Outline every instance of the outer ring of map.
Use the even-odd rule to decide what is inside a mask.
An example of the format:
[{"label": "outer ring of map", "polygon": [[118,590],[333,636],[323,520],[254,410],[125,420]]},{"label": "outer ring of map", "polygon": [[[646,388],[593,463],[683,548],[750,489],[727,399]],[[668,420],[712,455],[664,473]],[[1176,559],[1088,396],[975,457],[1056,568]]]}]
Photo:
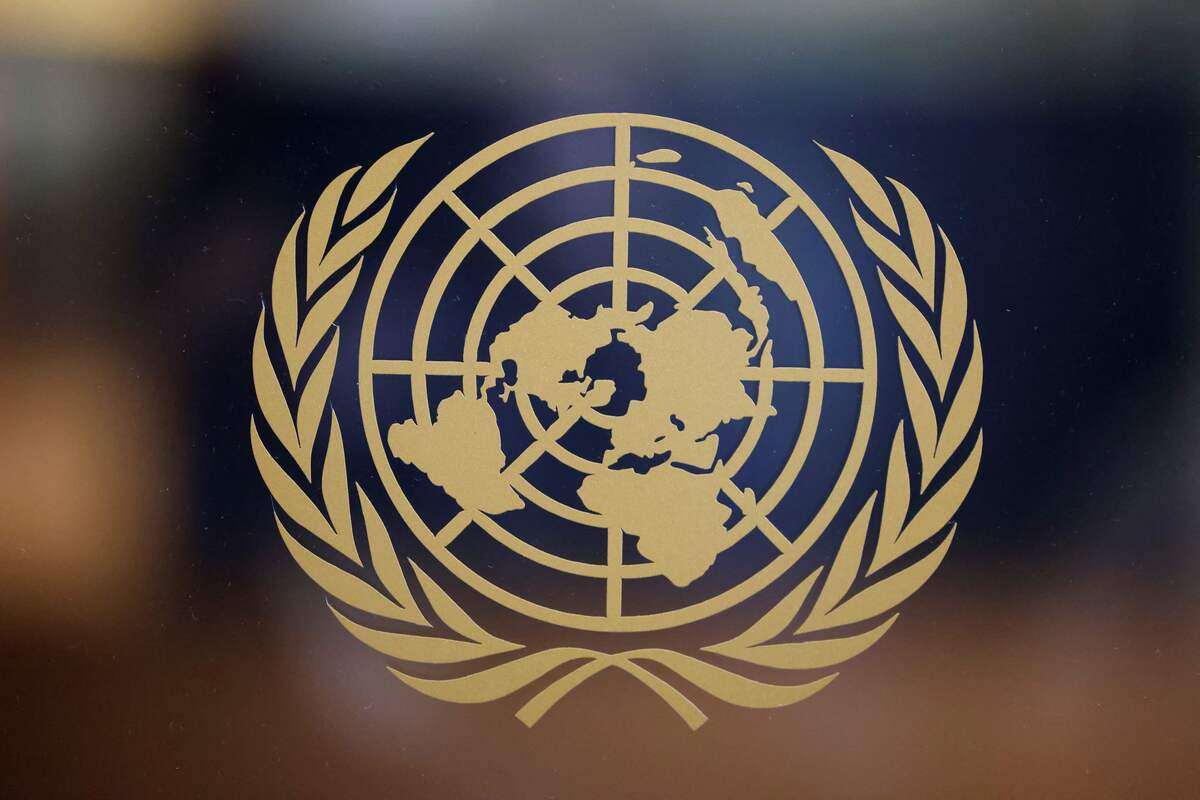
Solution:
[{"label": "outer ring of map", "polygon": [[[675,627],[712,616],[737,604],[771,584],[810,549],[840,509],[856,477],[868,441],[875,410],[877,371],[876,344],[866,295],[852,259],[830,222],[805,192],[779,168],[739,142],[697,125],[659,116],[636,114],[591,114],[558,119],[519,131],[481,150],[449,173],[413,210],[388,248],[369,297],[363,325],[359,357],[360,400],[366,437],[381,480],[407,527],[454,575],[489,598],[518,613],[558,625],[592,631],[633,632]],[[437,536],[411,504],[395,476],[379,427],[374,398],[374,383],[380,373],[375,352],[375,335],[386,291],[405,252],[417,232],[440,204],[458,205],[460,216],[472,214],[463,208],[454,191],[475,174],[507,154],[552,137],[595,128],[613,128],[628,147],[630,128],[654,128],[694,139],[731,154],[783,190],[788,200],[811,221],[833,254],[849,290],[858,326],[862,355],[860,413],[845,464],[820,509],[794,540],[780,548],[780,554],[753,576],[715,596],[681,608],[647,614],[625,615],[610,605],[605,616],[565,611],[539,604],[495,584],[462,562],[448,545],[462,528],[474,521],[518,552],[530,557],[529,549],[547,556],[503,530],[484,515],[469,516],[451,536]],[[607,564],[584,565],[595,569],[579,570],[580,563],[554,557],[537,561],[569,573],[611,580],[637,576],[646,565],[628,565],[626,574],[615,573]],[[489,216],[504,217],[536,183],[511,195],[476,221],[480,237],[490,234]],[[413,353],[425,352],[432,321],[421,311],[414,336]],[[795,479],[794,473],[779,492],[781,480],[763,498],[772,509]],[[817,372],[825,365],[820,339],[810,345],[810,362]],[[810,383],[810,403],[820,398],[825,383],[819,378]],[[620,166],[585,168],[601,173],[592,180],[603,180],[620,170]],[[428,401],[413,403],[420,423],[428,413]],[[415,401],[424,391],[424,381],[413,381]],[[540,182],[553,191],[556,176]],[[782,473],[789,474],[793,457]]]}]

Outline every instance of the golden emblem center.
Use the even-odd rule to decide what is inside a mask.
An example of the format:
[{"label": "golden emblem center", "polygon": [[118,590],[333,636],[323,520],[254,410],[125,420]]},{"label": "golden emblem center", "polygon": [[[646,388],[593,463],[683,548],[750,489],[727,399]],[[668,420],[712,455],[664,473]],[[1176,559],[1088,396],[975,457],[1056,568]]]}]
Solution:
[{"label": "golden emblem center", "polygon": [[[969,318],[964,270],[950,239],[908,187],[822,146],[851,195],[848,219],[872,260],[867,289],[831,222],[787,173],[740,143],[694,124],[640,114],[596,114],[556,120],[514,133],[465,160],[420,200],[393,236],[386,232],[401,175],[428,135],[335,177],[284,236],[251,353],[257,408],[249,424],[252,454],[273,499],[278,530],[292,558],[328,596],[330,610],[351,635],[392,660],[394,676],[427,696],[474,704],[524,694],[517,718],[531,726],[590,677],[613,668],[633,676],[695,730],[707,720],[690,689],[747,708],[775,708],[798,702],[829,686],[841,664],[872,647],[898,620],[897,607],[930,579],[955,539],[954,518],[979,470],[984,436],[977,425],[984,376],[979,332]],[[643,644],[643,637],[563,635],[562,627],[617,634],[674,628],[725,611],[761,591],[768,607],[734,632],[701,625]],[[357,398],[374,474],[366,470],[342,388],[359,304],[359,278],[376,269],[358,336]],[[520,615],[561,627],[536,646],[476,615],[481,595]],[[887,346],[878,354],[867,292],[884,312]],[[877,409],[877,368],[897,378]],[[825,535],[831,547],[822,559],[804,556]],[[860,477],[869,443],[880,467]],[[568,195],[600,189],[590,205]],[[379,507],[379,478],[394,509]],[[392,239],[381,261],[371,245]]]},{"label": "golden emblem center", "polygon": [[[590,630],[648,630],[684,624],[723,611],[770,584],[804,554],[839,511],[861,464],[875,410],[876,354],[871,319],[859,275],[833,227],[804,191],[780,169],[743,145],[705,128],[666,118],[632,114],[599,114],[559,119],[509,136],[469,158],[431,190],[406,219],[384,258],[368,301],[360,347],[360,390],[365,431],[378,474],[405,523],[441,562],[473,588],[516,612],[554,623]],[[582,132],[609,133],[612,148],[609,163],[585,164],[528,183],[485,208],[468,206],[463,187],[507,157],[545,141]],[[790,224],[815,229],[852,304],[857,353],[845,363],[827,363],[820,314],[801,269],[778,233]],[[856,386],[857,420],[848,433],[841,470],[819,490],[825,501],[801,522],[776,510],[797,484],[820,427],[828,383]],[[594,610],[567,609],[530,597],[524,587],[505,584],[456,549],[467,531],[485,535],[512,554],[578,583],[577,594],[595,598]],[[527,206],[593,183],[611,187],[611,212],[562,224],[513,249],[498,233],[504,222]],[[784,402],[775,390],[782,383],[804,383],[807,392],[780,466],[768,482],[748,480],[746,466]],[[534,508],[605,542],[604,557],[588,561],[551,552],[527,536],[526,508]],[[394,282],[410,283],[410,268],[431,273],[406,352],[379,332]],[[533,267],[540,257],[586,237],[606,237],[607,257],[550,282]],[[630,210],[642,186],[686,195],[708,213],[693,224],[672,223]],[[446,310],[455,277],[476,248],[490,253],[495,265],[470,313]],[[737,543],[749,536],[763,537],[772,555],[732,586],[706,579]],[[631,263],[631,239],[655,238],[699,266],[687,283],[645,263]],[[396,476],[400,464],[415,467],[457,504],[458,511],[434,522]],[[745,176],[733,186],[711,186],[688,176],[689,154],[706,147],[734,160]],[[413,242],[437,211],[457,216],[462,232],[441,259],[408,253]],[[667,581],[670,607],[639,608],[625,598],[628,585],[640,581]],[[578,477],[573,497],[546,491],[529,472],[539,460]],[[599,456],[580,455],[564,440],[588,425],[607,432],[608,444]],[[638,364],[634,378],[596,373],[599,354],[619,350]],[[519,416],[529,440],[506,450],[497,412]],[[531,307],[510,319],[498,319],[498,299],[512,290],[523,293]],[[807,356],[800,364],[779,361],[781,336],[802,336]],[[461,344],[461,358],[433,357],[430,343],[450,330]],[[411,395],[411,413],[388,412],[377,394],[399,390]],[[703,307],[718,286],[733,292],[737,313]],[[671,147],[640,148],[640,137],[672,138]],[[781,199],[762,209],[756,199],[769,184]],[[434,400],[431,381],[443,386]]]}]

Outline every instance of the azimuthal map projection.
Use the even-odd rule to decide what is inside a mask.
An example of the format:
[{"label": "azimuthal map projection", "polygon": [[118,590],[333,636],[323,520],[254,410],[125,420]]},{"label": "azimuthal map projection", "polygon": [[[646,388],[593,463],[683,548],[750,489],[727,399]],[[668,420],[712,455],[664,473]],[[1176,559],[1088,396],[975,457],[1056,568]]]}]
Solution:
[{"label": "azimuthal map projection", "polygon": [[[798,475],[812,446],[827,381],[854,385],[841,400],[863,405],[860,441],[868,435],[874,383],[873,330],[857,318],[858,350],[843,364],[827,365],[818,309],[800,271],[778,236],[789,221],[833,233],[828,222],[800,211],[787,177],[750,152],[736,152],[742,179],[729,188],[709,186],[688,174],[691,164],[725,143],[718,137],[675,120],[601,115],[541,129],[559,139],[580,131],[609,135],[608,164],[586,164],[528,185],[477,213],[454,191],[522,146],[520,135],[501,142],[430,192],[426,207],[446,206],[464,221],[462,234],[438,264],[416,322],[410,359],[390,359],[376,346],[368,370],[409,375],[415,413],[408,420],[380,420],[388,458],[414,465],[458,503],[462,510],[431,534],[432,547],[482,591],[527,613],[599,629],[660,627],[681,609],[698,618],[734,601],[739,585],[713,598],[679,591],[669,611],[646,615],[625,601],[625,583],[662,577],[679,589],[691,586],[745,536],[769,537],[775,553],[762,559],[765,569],[794,547],[768,516]],[[604,586],[604,605],[590,614],[535,607],[529,589],[498,586],[456,554],[452,544],[470,524],[490,531],[535,562]],[[612,199],[605,213],[544,230],[514,252],[495,233],[510,216],[539,201],[589,183],[607,189]],[[429,359],[428,347],[446,291],[466,257],[476,247],[495,258],[495,270],[461,331],[439,328],[438,334],[462,341],[460,359]],[[528,544],[519,522],[506,525],[504,515],[530,505],[585,528],[565,535],[618,539],[604,550],[604,563],[569,562],[553,550]],[[773,417],[801,417],[786,433],[789,455],[766,486],[748,482],[745,467]],[[684,194],[697,202],[690,226],[631,213],[644,186]],[[550,287],[538,274],[539,262],[584,237],[596,240],[592,262],[563,264],[564,278]],[[497,415],[515,406],[533,441],[512,453],[502,448]],[[668,246],[661,260],[676,266],[679,281],[638,262],[641,239],[658,239]],[[553,495],[525,473],[537,460],[547,460],[571,493]],[[598,351],[615,347],[635,365],[611,378],[595,374]],[[427,377],[438,372],[462,375],[461,387],[432,407]],[[578,453],[559,441],[575,429],[593,430],[600,440],[599,456]],[[780,416],[773,384],[802,382],[809,393]],[[805,346],[793,348],[796,364],[777,359],[771,321]],[[494,302],[507,288],[533,305],[503,318]],[[847,299],[866,317],[865,301],[856,274],[841,273]],[[644,149],[634,142],[643,131],[662,135],[669,146]],[[763,211],[754,200],[765,195],[775,203]],[[369,310],[363,356],[370,346],[371,315]],[[736,299],[717,303],[720,288]]]},{"label": "azimuthal map projection", "polygon": [[[758,290],[750,286],[729,256],[727,245],[706,229],[713,273],[734,286],[743,300],[737,311],[754,325],[753,332],[733,327],[733,322],[719,311],[696,309],[710,283],[686,293],[679,287],[660,282],[673,307],[669,316],[653,328],[647,326],[653,303],[632,311],[620,306],[619,295],[589,318],[574,317],[546,293],[535,308],[497,336],[487,348],[488,365],[513,365],[512,383],[503,375],[484,375],[484,395],[477,394],[471,377],[465,390],[442,401],[432,425],[409,422],[391,427],[387,439],[394,455],[419,467],[464,507],[494,514],[521,508],[525,502],[505,473],[497,422],[486,395],[490,387],[502,384],[501,400],[508,401],[514,391],[544,400],[561,421],[593,412],[589,421],[612,432],[599,469],[589,466],[577,496],[608,527],[638,537],[638,550],[676,586],[685,586],[705,572],[732,540],[724,525],[734,511],[717,500],[732,472],[717,460],[718,424],[775,413],[771,404],[758,406],[742,381],[750,367],[770,366],[769,315]],[[791,280],[792,302],[810,301],[784,248],[740,188],[710,194],[724,236],[738,239],[745,252],[763,263],[749,265],[766,279]],[[615,340],[632,346],[645,384],[642,396],[626,404],[624,413],[608,416],[602,411],[613,403],[614,381],[589,377],[586,364],[597,350]],[[615,284],[629,267],[609,266],[596,276]],[[541,287],[535,284],[530,290],[541,297]]]},{"label": "azimuthal map projection", "polygon": [[[982,388],[982,349],[968,313],[963,269],[948,238],[905,184],[881,180],[853,159],[817,144],[808,145],[849,191],[851,220],[876,263],[864,271],[826,214],[793,178],[743,143],[689,122],[642,114],[590,114],[545,122],[501,139],[448,172],[387,235],[387,222],[408,165],[430,146],[426,135],[334,180],[286,237],[254,347],[256,387],[263,419],[287,454],[276,458],[253,421],[254,455],[282,513],[278,527],[294,559],[333,599],[336,618],[357,638],[400,663],[455,667],[443,677],[392,669],[403,682],[435,698],[478,703],[524,691],[532,694],[516,715],[529,726],[588,677],[611,667],[635,676],[695,729],[707,718],[686,693],[645,667],[650,664],[728,703],[763,708],[795,703],[829,684],[833,667],[867,649],[895,623],[894,607],[918,589],[939,565],[955,533],[950,523],[978,470],[983,438],[974,422]],[[643,637],[720,615],[770,587],[769,611],[741,633],[688,647],[533,646],[488,629],[468,609],[480,599],[555,629]],[[382,492],[374,490],[335,393],[344,325],[359,326],[357,388],[363,435]],[[896,354],[895,397],[880,403],[880,337]],[[366,270],[374,270],[361,321],[347,310]],[[808,558],[820,540],[835,544],[830,564]],[[864,278],[883,299],[885,319],[875,319]],[[765,681],[744,672],[758,666],[782,672],[782,680]],[[373,267],[368,246],[390,235],[390,246]],[[871,446],[881,479],[860,474]],[[275,360],[267,343],[268,319],[284,358]],[[539,688],[531,688],[564,664],[572,669]],[[304,544],[313,535],[337,555]]]}]

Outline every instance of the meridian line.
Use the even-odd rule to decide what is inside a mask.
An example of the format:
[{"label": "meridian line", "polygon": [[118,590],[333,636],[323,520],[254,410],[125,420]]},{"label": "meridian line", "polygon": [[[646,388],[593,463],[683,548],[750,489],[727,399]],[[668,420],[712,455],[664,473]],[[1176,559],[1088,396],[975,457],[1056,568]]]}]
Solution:
[{"label": "meridian line", "polygon": [[511,475],[519,475],[543,455],[547,448],[549,442],[555,441],[569,430],[581,417],[581,411],[576,407],[571,407],[563,412],[558,419],[547,428],[544,435],[539,437],[509,463],[500,473],[501,477],[507,477]]},{"label": "meridian line", "polygon": [[623,311],[628,308],[628,277],[627,273],[629,246],[630,188],[631,162],[631,130],[628,124],[615,125],[614,184],[614,224],[612,250],[613,281],[612,286],[612,306],[614,310]]},{"label": "meridian line", "polygon": [[472,520],[472,512],[464,509],[443,526],[434,536],[435,540],[444,547],[449,545],[452,541],[466,529]]},{"label": "meridian line", "polygon": [[608,531],[607,550],[607,563],[609,570],[609,574],[606,579],[606,616],[611,617],[619,617],[622,612],[622,588],[621,575],[623,552],[623,530],[618,527],[610,527]]},{"label": "meridian line", "polygon": [[681,310],[692,309],[700,302],[714,289],[721,283],[724,277],[718,269],[713,268],[688,292],[687,297],[683,302],[677,304],[676,309]]},{"label": "meridian line", "polygon": [[798,203],[793,197],[789,195],[767,216],[766,221],[769,229],[773,230],[785,221],[790,214],[798,208]]},{"label": "meridian line", "polygon": [[781,552],[785,552],[793,543],[757,508],[757,502],[752,493],[742,489],[727,478],[721,489],[739,508],[743,513],[745,518],[743,522],[758,528],[771,543]]},{"label": "meridian line", "polygon": [[524,285],[540,300],[545,300],[550,294],[549,289],[529,270],[527,265],[519,262],[516,256],[476,214],[469,209],[453,191],[446,193],[445,202],[496,256],[501,260],[504,265],[513,271],[515,277]]},{"label": "meridian line", "polygon": [[758,528],[766,537],[781,553],[786,552],[792,543],[765,515],[760,514],[755,510],[754,522]]}]

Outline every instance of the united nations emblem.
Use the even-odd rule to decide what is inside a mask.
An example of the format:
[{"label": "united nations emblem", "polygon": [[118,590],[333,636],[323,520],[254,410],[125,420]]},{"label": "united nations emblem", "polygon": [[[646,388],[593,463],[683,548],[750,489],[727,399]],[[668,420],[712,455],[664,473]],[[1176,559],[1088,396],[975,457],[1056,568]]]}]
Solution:
[{"label": "united nations emblem", "polygon": [[403,169],[427,146],[428,136],[337,176],[285,236],[252,350],[258,409],[250,423],[253,454],[275,502],[277,526],[289,553],[330,598],[329,607],[351,635],[393,660],[392,673],[414,689],[451,702],[485,702],[524,692],[517,716],[531,726],[561,698],[600,671],[615,667],[639,679],[695,729],[707,719],[693,699],[695,688],[733,704],[766,709],[799,701],[830,683],[835,666],[871,647],[896,621],[895,607],[924,584],[943,559],[955,532],[951,522],[977,473],[983,441],[975,423],[983,383],[979,333],[969,321],[963,271],[948,238],[905,184],[880,180],[853,159],[824,147],[812,150],[850,196],[848,222],[860,239],[847,246],[828,217],[790,175],[743,144],[692,123],[641,114],[594,114],[554,120],[503,138],[456,167],[394,225],[389,223]]}]

